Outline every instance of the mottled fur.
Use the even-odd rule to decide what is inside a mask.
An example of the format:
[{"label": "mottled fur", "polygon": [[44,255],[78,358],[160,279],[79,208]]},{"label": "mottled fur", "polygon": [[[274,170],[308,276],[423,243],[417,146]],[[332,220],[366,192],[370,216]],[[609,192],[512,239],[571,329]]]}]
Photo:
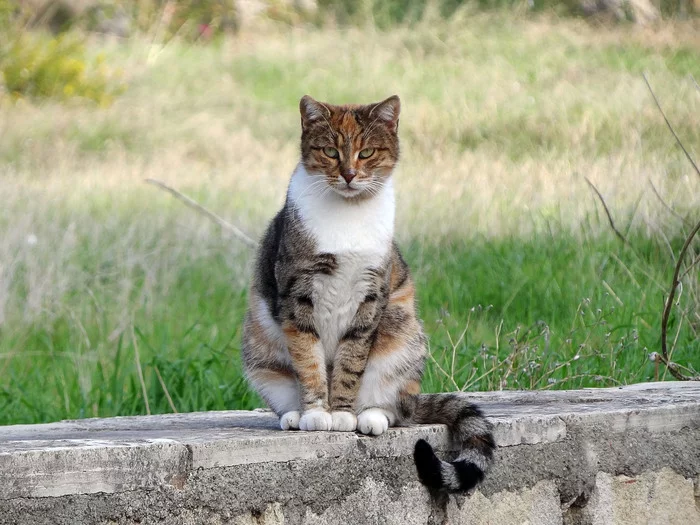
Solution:
[{"label": "mottled fur", "polygon": [[377,104],[338,106],[320,103],[307,96],[300,101],[302,122],[301,161],[291,179],[285,205],[270,224],[260,246],[250,292],[242,345],[245,371],[250,382],[280,418],[282,429],[354,431],[378,436],[390,426],[417,423],[445,423],[463,450],[453,463],[440,461],[426,442],[418,441],[414,455],[420,479],[431,488],[466,491],[480,481],[491,462],[494,445],[490,425],[463,394],[419,394],[426,353],[426,341],[415,309],[415,291],[410,272],[393,239],[394,197],[391,175],[399,157],[398,125],[400,102],[396,96]]}]

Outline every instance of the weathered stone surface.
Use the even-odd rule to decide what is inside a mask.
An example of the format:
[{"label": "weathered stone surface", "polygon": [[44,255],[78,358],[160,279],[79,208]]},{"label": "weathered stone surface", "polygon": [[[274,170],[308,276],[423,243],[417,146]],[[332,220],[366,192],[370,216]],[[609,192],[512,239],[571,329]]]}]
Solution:
[{"label": "weathered stone surface", "polygon": [[454,500],[448,503],[448,515],[452,524],[456,525],[518,525],[527,524],[550,525],[562,525],[563,521],[559,493],[555,483],[551,481],[541,481],[529,489],[499,492],[487,498],[478,491],[459,508]]},{"label": "weathered stone surface", "polygon": [[[166,523],[171,524],[327,524],[344,523],[429,524],[522,523],[580,525],[598,523],[699,523],[695,502],[700,465],[700,383],[656,383],[616,389],[589,389],[580,391],[479,393],[472,395],[494,423],[498,448],[496,464],[483,485],[472,495],[431,495],[417,482],[411,453],[417,438],[427,439],[444,455],[452,448],[444,427],[438,425],[393,429],[377,439],[350,433],[280,432],[275,417],[266,411],[209,413],[83,420],[41,425],[0,427],[0,524]],[[660,498],[673,503],[674,514],[664,514]]]},{"label": "weathered stone surface", "polygon": [[582,509],[579,524],[611,525],[677,525],[700,524],[700,510],[695,503],[693,481],[685,478],[669,469],[664,468],[659,472],[647,472],[635,477],[621,476],[614,477],[603,471],[596,476],[595,488],[589,503]]}]

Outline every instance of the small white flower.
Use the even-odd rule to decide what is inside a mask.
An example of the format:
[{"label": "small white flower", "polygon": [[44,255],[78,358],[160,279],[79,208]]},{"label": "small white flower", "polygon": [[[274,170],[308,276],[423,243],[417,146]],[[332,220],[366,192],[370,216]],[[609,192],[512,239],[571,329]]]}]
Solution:
[{"label": "small white flower", "polygon": [[35,245],[38,243],[38,239],[36,235],[34,234],[29,234],[26,239],[27,244],[31,246]]}]

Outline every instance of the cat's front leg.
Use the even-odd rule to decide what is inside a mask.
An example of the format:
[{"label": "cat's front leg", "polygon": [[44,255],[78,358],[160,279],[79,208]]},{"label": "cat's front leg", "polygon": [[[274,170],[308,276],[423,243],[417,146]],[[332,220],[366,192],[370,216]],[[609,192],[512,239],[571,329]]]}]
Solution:
[{"label": "cat's front leg", "polygon": [[315,331],[311,330],[307,331],[288,320],[283,326],[289,354],[300,385],[302,412],[298,424],[298,429],[307,431],[322,430],[331,430],[332,424],[332,417],[329,411],[326,370],[322,345]]},{"label": "cat's front leg", "polygon": [[364,339],[350,338],[346,336],[339,344],[334,364],[331,382],[330,403],[332,418],[332,430],[352,432],[357,429],[357,418],[354,412],[354,408],[361,377],[364,371],[370,344]]},{"label": "cat's front leg", "polygon": [[391,274],[391,290],[386,305],[381,309],[380,318],[372,342],[364,372],[360,384],[356,405],[358,413],[358,431],[364,434],[373,435],[383,434],[389,427],[410,421],[411,411],[407,400],[413,399],[420,391],[420,383],[426,355],[426,344],[421,325],[416,316],[415,308],[414,287],[406,265],[399,253],[395,251]]},{"label": "cat's front leg", "polygon": [[358,427],[358,418],[354,412],[361,379],[364,373],[374,334],[377,325],[379,312],[376,293],[370,293],[359,307],[351,326],[340,340],[334,363],[333,374],[331,381],[330,402],[332,417],[332,429],[338,431],[355,431]]}]

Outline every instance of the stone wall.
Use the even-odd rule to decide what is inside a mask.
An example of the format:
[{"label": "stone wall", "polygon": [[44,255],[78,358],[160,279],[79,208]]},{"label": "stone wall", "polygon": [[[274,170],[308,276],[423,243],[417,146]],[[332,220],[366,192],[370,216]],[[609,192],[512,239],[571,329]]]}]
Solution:
[{"label": "stone wall", "polygon": [[347,433],[281,432],[268,412],[225,412],[67,421],[55,424],[0,427],[0,524],[347,524],[563,524],[700,524],[700,383],[654,383],[621,388],[558,392],[510,392],[473,394],[494,423],[498,448],[496,464],[484,484],[470,495],[431,494],[417,481],[412,459],[413,443],[422,436],[446,455],[451,445],[444,427],[438,425],[393,429],[376,439]]}]

